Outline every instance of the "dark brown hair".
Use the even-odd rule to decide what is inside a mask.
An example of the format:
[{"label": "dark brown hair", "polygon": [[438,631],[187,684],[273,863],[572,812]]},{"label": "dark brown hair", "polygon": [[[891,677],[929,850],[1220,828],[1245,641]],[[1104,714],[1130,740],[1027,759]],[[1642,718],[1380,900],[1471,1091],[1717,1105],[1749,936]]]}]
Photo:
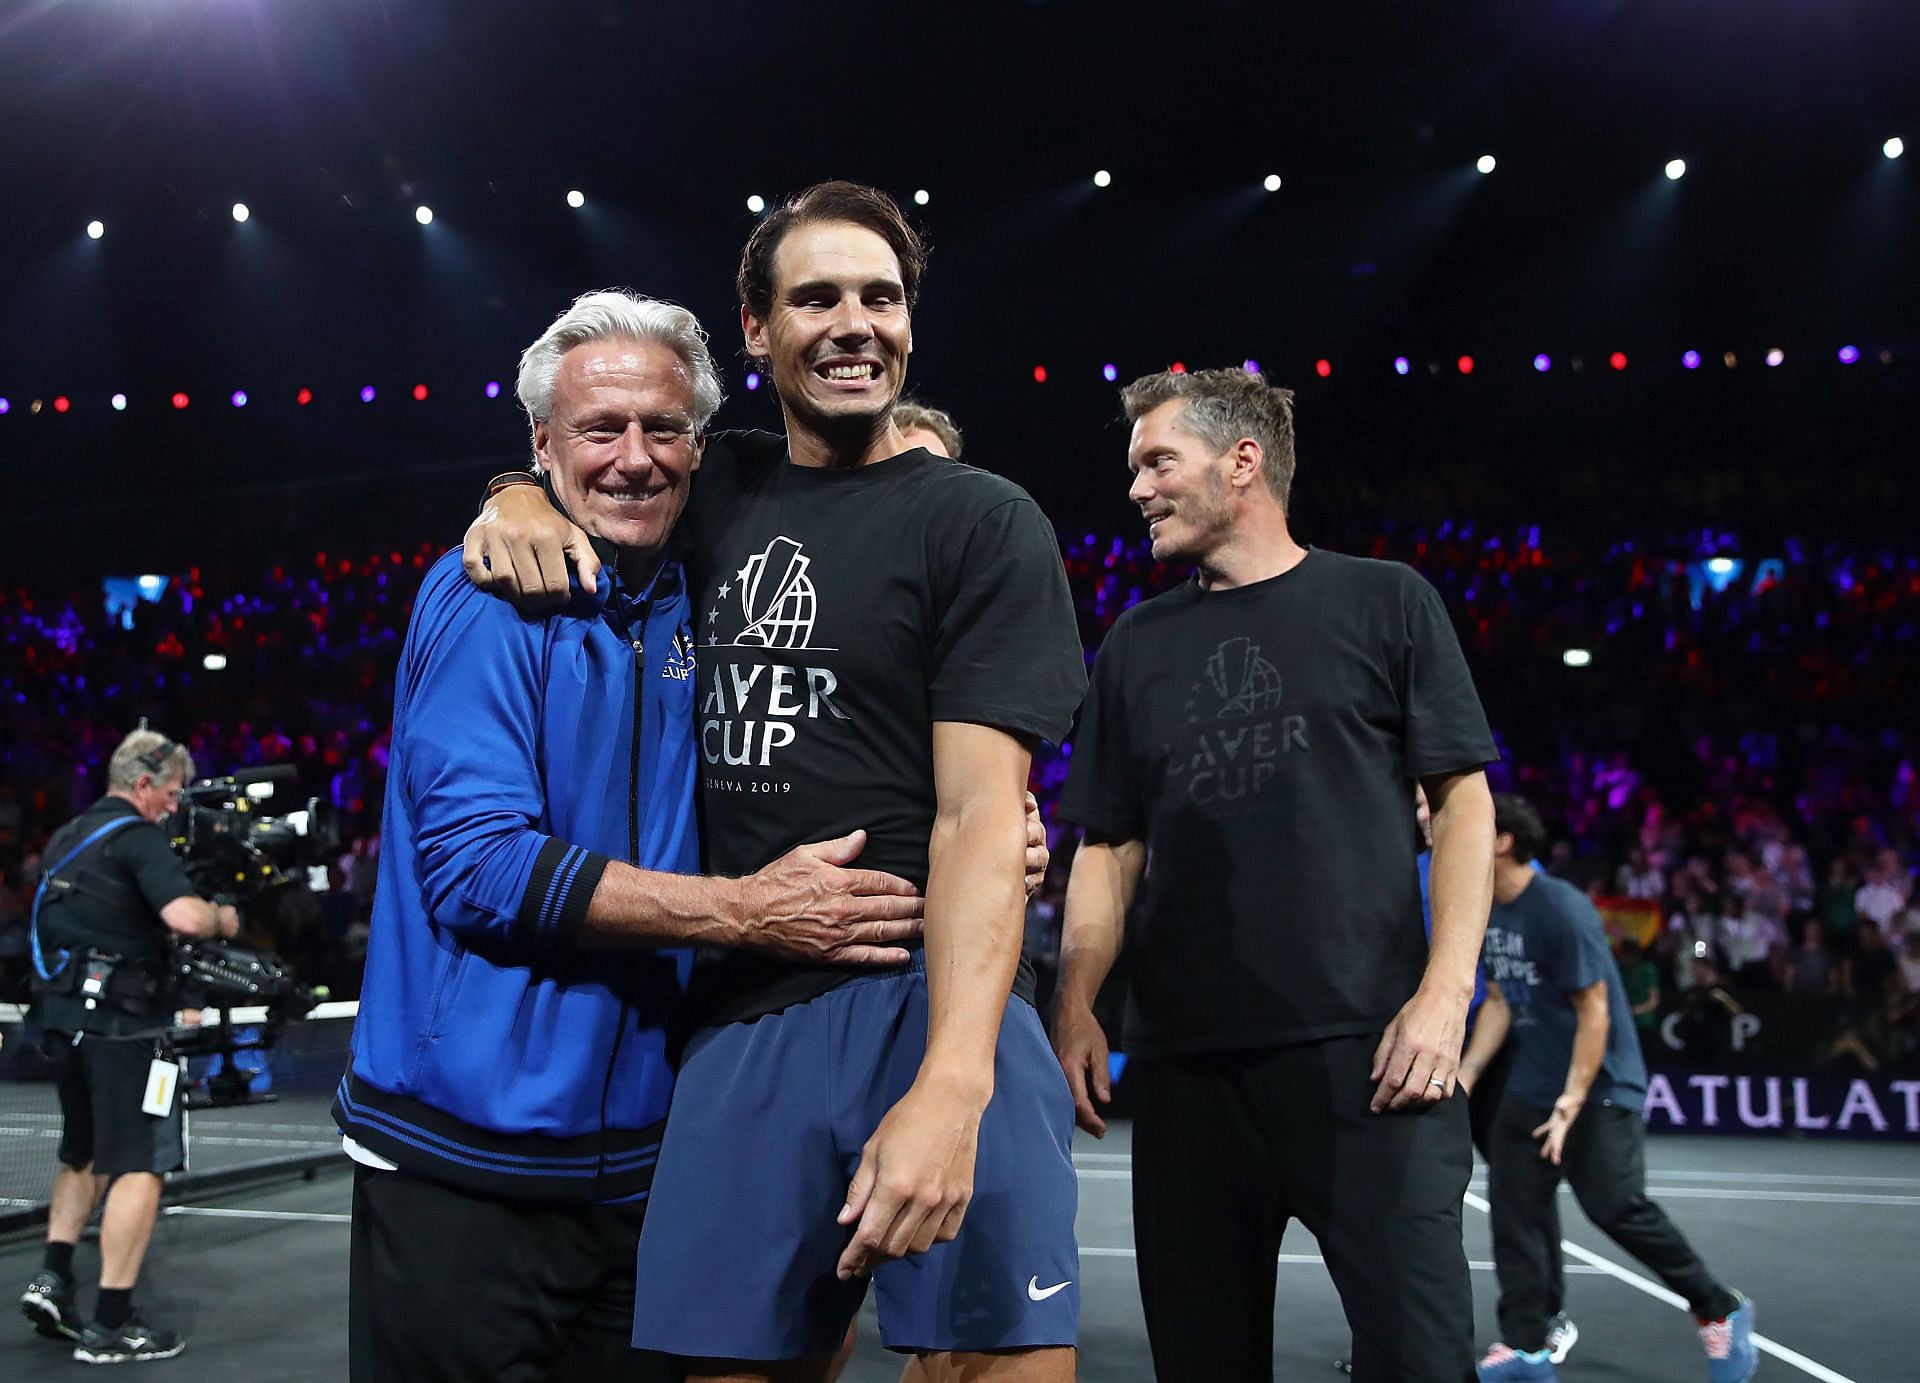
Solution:
[{"label": "dark brown hair", "polygon": [[780,243],[791,229],[806,223],[845,222],[869,229],[886,241],[898,260],[907,307],[911,309],[917,302],[920,281],[926,265],[929,249],[920,234],[909,224],[897,203],[883,191],[849,181],[837,180],[814,185],[787,199],[761,220],[743,248],[735,283],[740,301],[752,315],[764,321],[771,313],[774,289],[773,262]]}]

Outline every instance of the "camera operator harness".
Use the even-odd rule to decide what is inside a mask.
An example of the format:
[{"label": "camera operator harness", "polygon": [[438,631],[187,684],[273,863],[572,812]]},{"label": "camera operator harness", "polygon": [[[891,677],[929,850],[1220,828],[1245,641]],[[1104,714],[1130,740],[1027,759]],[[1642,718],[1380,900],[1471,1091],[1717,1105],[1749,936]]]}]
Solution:
[{"label": "camera operator harness", "polygon": [[[76,999],[89,1017],[106,1004],[115,1012],[148,1014],[166,986],[166,962],[163,952],[127,961],[126,954],[149,949],[147,930],[118,919],[143,915],[147,907],[136,889],[99,865],[100,851],[81,859],[120,828],[141,822],[137,815],[127,815],[105,822],[44,871],[31,908],[29,927],[31,958],[38,989],[51,999]],[[102,906],[95,929],[106,943],[56,950],[49,965],[41,935],[42,913],[50,908],[75,897],[88,897]],[[66,1016],[57,1011],[47,1016],[51,1024]],[[116,941],[122,942],[120,949],[110,949]]]}]

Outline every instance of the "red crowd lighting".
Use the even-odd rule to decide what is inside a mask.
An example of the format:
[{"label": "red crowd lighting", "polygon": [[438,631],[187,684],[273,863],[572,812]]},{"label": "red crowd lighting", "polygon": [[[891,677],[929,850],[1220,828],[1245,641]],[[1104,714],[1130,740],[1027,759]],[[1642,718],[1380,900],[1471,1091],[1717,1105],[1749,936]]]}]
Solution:
[{"label": "red crowd lighting", "polygon": [[189,405],[189,396],[184,392],[175,392],[171,398],[172,406],[177,410],[185,410]]},{"label": "red crowd lighting", "polygon": [[1316,375],[1324,379],[1330,377],[1333,368],[1329,360],[1323,358],[1316,361],[1315,366]]},{"label": "red crowd lighting", "polygon": [[412,390],[412,396],[415,401],[425,401],[429,394],[428,386],[423,383],[419,383],[414,386]]},{"label": "red crowd lighting", "polygon": [[1623,352],[1614,350],[1609,357],[1609,365],[1616,371],[1622,371],[1626,369],[1628,364],[1628,356]]},{"label": "red crowd lighting", "polygon": [[1186,373],[1186,368],[1183,362],[1175,361],[1170,365],[1170,372],[1174,374],[1182,374]]},{"label": "red crowd lighting", "polygon": [[56,412],[64,414],[69,411],[71,405],[68,396],[57,396],[53,401],[53,407]]},{"label": "red crowd lighting", "polygon": [[1047,369],[1042,365],[1036,365],[1033,369],[1033,378],[1036,383],[1045,383],[1048,377]]},{"label": "red crowd lighting", "polygon": [[1457,367],[1461,375],[1470,375],[1475,367],[1473,358],[1469,355],[1463,355],[1458,358]]},{"label": "red crowd lighting", "polygon": [[311,403],[313,394],[310,388],[302,387],[296,394],[296,403],[300,406],[305,406]]}]

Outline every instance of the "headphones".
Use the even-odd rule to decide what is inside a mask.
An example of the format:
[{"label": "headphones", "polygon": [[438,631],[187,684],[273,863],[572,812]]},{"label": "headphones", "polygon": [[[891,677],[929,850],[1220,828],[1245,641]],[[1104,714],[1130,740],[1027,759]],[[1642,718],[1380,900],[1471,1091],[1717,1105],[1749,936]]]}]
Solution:
[{"label": "headphones", "polygon": [[[181,746],[170,739],[163,739],[163,743],[150,751],[136,756],[136,762],[145,767],[156,780],[162,776],[167,759],[180,750]],[[137,728],[144,731],[149,728],[146,718],[142,717]]]}]

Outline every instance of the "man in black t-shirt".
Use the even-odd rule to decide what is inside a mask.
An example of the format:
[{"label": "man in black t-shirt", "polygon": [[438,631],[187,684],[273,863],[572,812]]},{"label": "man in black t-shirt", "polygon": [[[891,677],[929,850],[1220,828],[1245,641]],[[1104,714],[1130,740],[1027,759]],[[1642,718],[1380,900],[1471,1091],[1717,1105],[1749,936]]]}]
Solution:
[{"label": "man in black t-shirt", "polygon": [[[681,528],[696,605],[700,807],[708,871],[745,873],[829,822],[868,830],[862,862],[925,887],[925,952],[904,970],[880,976],[712,953],[695,965],[691,998],[702,1025],[685,1050],[641,1240],[634,1343],[686,1357],[690,1378],[823,1377],[873,1275],[886,1346],[921,1356],[920,1377],[1070,1379],[1079,1305],[1070,1099],[1031,1003],[1031,972],[1021,966],[1023,797],[1032,745],[1063,738],[1084,687],[1084,664],[1056,539],[1033,500],[1011,482],[908,446],[892,418],[912,347],[911,316],[925,251],[889,197],[851,183],[827,183],[803,193],[762,221],[743,253],[738,283],[747,345],[779,389],[788,431],[710,438]],[[581,550],[520,487],[495,506],[554,554]]]},{"label": "man in black t-shirt", "polygon": [[[1410,568],[1301,547],[1290,534],[1285,507],[1294,464],[1291,394],[1242,369],[1146,376],[1124,390],[1132,486],[1158,559],[1196,567],[1195,580],[1122,615],[1101,648],[1077,730],[1062,814],[1087,829],[1069,882],[1055,1046],[1086,1129],[1101,1135],[1109,1048],[1091,1006],[1126,937],[1131,977],[1124,1027],[1135,1096],[1133,1192],[1138,1272],[1156,1370],[1161,1380],[1271,1378],[1275,1261],[1287,1221],[1299,1218],[1317,1237],[1353,1329],[1356,1380],[1471,1380],[1472,1306],[1459,1215],[1471,1167],[1466,1101],[1451,1098],[1490,894],[1493,814],[1483,768],[1497,753],[1440,598]],[[1424,934],[1415,840],[1405,820],[1413,780],[1432,802],[1431,945]]]},{"label": "man in black t-shirt", "polygon": [[[74,1358],[94,1364],[168,1358],[185,1348],[179,1335],[142,1323],[130,1302],[158,1210],[163,1175],[185,1165],[181,1109],[167,1074],[175,1069],[156,1044],[157,1034],[170,1024],[173,1004],[165,973],[170,937],[231,937],[238,928],[236,912],[200,899],[158,823],[173,811],[194,765],[186,750],[157,732],[141,728],[126,737],[109,760],[109,793],[54,834],[48,845],[31,927],[35,1019],[54,1067],[63,1125],[50,1208],[45,1263],[21,1295],[22,1310],[44,1336],[76,1340]],[[75,1246],[102,1194],[100,1293],[93,1323],[85,1324],[76,1305],[72,1264]]]}]

